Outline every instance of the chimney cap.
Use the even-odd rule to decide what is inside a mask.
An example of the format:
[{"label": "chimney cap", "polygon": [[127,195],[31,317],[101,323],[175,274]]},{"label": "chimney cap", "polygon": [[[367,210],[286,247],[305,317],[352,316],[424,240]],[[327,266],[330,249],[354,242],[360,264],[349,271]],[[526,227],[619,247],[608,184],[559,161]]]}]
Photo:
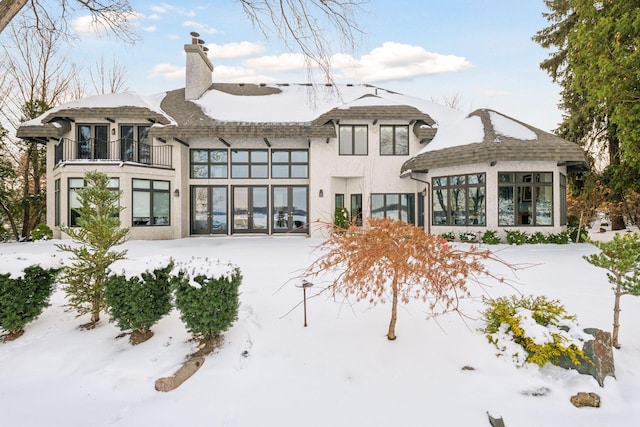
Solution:
[{"label": "chimney cap", "polygon": [[190,33],[191,36],[196,38],[200,37],[199,33],[198,33],[194,31]]}]

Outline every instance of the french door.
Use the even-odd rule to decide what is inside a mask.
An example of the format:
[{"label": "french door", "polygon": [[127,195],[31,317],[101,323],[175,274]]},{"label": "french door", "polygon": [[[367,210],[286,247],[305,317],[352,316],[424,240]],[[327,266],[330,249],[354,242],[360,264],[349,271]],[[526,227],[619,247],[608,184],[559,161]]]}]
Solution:
[{"label": "french door", "polygon": [[233,205],[233,215],[232,228],[233,233],[268,233],[268,186],[234,186],[232,203]]},{"label": "french door", "polygon": [[272,189],[272,225],[274,233],[287,232],[299,232],[308,233],[308,187],[304,186],[274,186]]},{"label": "french door", "polygon": [[228,230],[228,199],[226,186],[193,186],[191,189],[191,234],[227,234]]}]

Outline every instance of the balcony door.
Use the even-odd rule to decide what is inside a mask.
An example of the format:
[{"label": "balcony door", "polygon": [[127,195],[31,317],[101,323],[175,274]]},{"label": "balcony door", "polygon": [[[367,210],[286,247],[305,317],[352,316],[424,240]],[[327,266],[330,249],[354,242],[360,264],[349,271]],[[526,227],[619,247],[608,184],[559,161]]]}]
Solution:
[{"label": "balcony door", "polygon": [[233,189],[232,207],[233,217],[232,221],[233,233],[268,233],[268,186],[234,186]]},{"label": "balcony door", "polygon": [[272,219],[273,233],[288,232],[299,232],[308,233],[308,187],[304,186],[273,186]]},{"label": "balcony door", "polygon": [[108,159],[108,141],[109,125],[100,125],[78,124],[77,129],[77,159],[85,159],[89,160],[100,159]]},{"label": "balcony door", "polygon": [[198,235],[221,234],[227,234],[228,228],[227,186],[193,186],[191,189],[191,234]]}]

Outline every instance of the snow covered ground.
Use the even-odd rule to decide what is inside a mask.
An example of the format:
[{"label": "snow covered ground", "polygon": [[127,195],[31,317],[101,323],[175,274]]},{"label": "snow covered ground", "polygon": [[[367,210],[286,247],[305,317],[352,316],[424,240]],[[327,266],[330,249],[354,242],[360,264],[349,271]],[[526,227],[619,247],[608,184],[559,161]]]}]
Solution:
[{"label": "snow covered ground", "polygon": [[[479,297],[464,302],[465,320],[454,313],[426,321],[427,309],[416,301],[399,309],[396,342],[385,339],[391,306],[335,300],[324,294],[308,299],[308,328],[303,326],[302,292],[297,275],[314,260],[319,239],[280,237],[189,238],[171,241],[130,241],[125,245],[132,266],[149,257],[207,257],[237,264],[244,275],[238,321],[225,335],[224,346],[208,357],[202,368],[178,389],[164,394],[154,390],[155,379],[171,375],[196,348],[175,311],[155,325],[153,339],[133,347],[126,338],[115,338],[120,332],[104,315],[102,324],[93,331],[80,331],[77,326],[89,320],[64,311],[64,292],[57,291],[42,316],[27,326],[25,334],[16,341],[0,344],[0,427],[68,426],[233,426],[249,427],[282,426],[489,426],[487,411],[502,415],[507,427],[598,426],[637,426],[640,419],[640,298],[625,296],[622,300],[620,350],[614,350],[617,378],[608,377],[602,389],[592,377],[550,366],[516,368],[509,359],[496,357],[497,352],[480,331],[481,289],[474,294]],[[492,298],[519,292],[559,299],[582,326],[611,330],[613,295],[604,273],[581,258],[597,250],[590,244],[559,245],[489,246],[507,262],[536,264],[513,275],[497,264],[491,267],[517,282],[516,288],[494,283],[487,291]],[[0,270],[14,272],[33,262],[61,262],[64,257],[51,242],[0,244]],[[568,399],[579,391],[599,393],[601,408],[575,408]],[[314,296],[323,286],[317,282],[307,295]],[[544,389],[545,396],[533,396]],[[609,232],[595,236],[605,239]]]}]

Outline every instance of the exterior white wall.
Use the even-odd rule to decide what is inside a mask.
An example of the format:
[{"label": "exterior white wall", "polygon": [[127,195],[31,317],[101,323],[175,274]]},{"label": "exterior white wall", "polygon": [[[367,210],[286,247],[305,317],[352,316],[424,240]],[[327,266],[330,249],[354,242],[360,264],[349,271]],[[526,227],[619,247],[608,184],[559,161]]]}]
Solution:
[{"label": "exterior white wall", "polygon": [[[324,140],[313,140],[310,149],[310,188],[311,218],[319,220],[311,225],[310,234],[314,237],[326,236],[328,232],[327,224],[332,224],[335,210],[335,194],[345,194],[345,207],[349,207],[351,194],[362,194],[363,215],[365,219],[371,216],[370,197],[371,193],[415,193],[421,191],[420,186],[414,181],[399,178],[402,164],[423,147],[419,142],[409,127],[409,155],[401,156],[380,156],[380,146],[379,125],[409,125],[408,121],[393,120],[378,120],[376,124],[371,121],[355,121],[341,120],[340,125],[368,125],[368,155],[339,155],[338,138],[330,138],[328,142]],[[323,197],[318,196],[322,189]],[[336,126],[337,135],[340,127]]]},{"label": "exterior white wall", "polygon": [[[47,146],[47,224],[54,232],[54,238],[68,238],[55,224],[55,181],[60,179],[60,225],[67,225],[69,216],[69,178],[83,178],[86,172],[96,170],[104,173],[111,178],[119,178],[119,190],[123,192],[120,202],[123,209],[120,214],[121,226],[131,228],[129,239],[136,240],[176,239],[183,236],[182,225],[185,214],[185,207],[183,206],[182,175],[176,171],[185,168],[182,164],[184,160],[178,143],[167,141],[167,145],[172,146],[172,168],[164,168],[152,167],[135,163],[106,160],[77,160],[67,161],[59,165],[55,165],[55,147],[58,141],[48,141]],[[170,185],[170,224],[165,226],[132,226],[132,178],[169,181]],[[109,137],[111,142],[120,138],[119,131],[121,124],[133,124],[127,120],[120,122],[111,123],[107,121],[99,122],[94,119],[88,119],[77,116],[70,132],[64,137],[76,141],[76,124],[105,124],[109,126]],[[154,145],[163,145],[159,140],[149,141]],[[180,197],[175,197],[175,189],[179,189]],[[186,214],[188,222],[188,204],[187,202]]]}]

